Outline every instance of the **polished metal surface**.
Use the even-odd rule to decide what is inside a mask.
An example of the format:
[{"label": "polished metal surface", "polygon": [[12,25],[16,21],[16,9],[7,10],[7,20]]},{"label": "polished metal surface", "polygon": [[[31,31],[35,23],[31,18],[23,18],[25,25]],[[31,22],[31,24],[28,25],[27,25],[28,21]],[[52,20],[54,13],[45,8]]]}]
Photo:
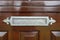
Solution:
[{"label": "polished metal surface", "polygon": [[6,23],[6,24],[10,24],[12,26],[49,26],[49,23],[51,25],[57,21],[52,18],[50,20],[48,16],[11,16],[10,18],[8,17],[2,21]]}]

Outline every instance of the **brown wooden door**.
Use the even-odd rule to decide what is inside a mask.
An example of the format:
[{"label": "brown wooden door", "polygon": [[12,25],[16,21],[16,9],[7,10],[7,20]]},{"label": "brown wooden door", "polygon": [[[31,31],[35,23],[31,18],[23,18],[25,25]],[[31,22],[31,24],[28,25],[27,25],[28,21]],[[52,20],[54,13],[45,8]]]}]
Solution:
[{"label": "brown wooden door", "polygon": [[[57,3],[59,4],[54,5],[53,3],[50,5],[45,5],[43,1],[37,2],[29,2],[26,0],[28,2],[18,2],[20,1],[16,2],[15,1],[15,5],[14,5],[14,1],[0,1],[0,5],[1,5],[0,8],[0,40],[60,40],[60,5],[58,1]],[[57,21],[52,25],[46,26],[14,26],[8,25],[1,20],[3,20],[7,18],[7,17],[11,17],[9,16],[48,16],[53,18]],[[1,3],[2,3],[3,4],[1,4]],[[18,4],[20,5],[17,5]],[[53,4],[53,5],[52,6],[52,4]]]}]

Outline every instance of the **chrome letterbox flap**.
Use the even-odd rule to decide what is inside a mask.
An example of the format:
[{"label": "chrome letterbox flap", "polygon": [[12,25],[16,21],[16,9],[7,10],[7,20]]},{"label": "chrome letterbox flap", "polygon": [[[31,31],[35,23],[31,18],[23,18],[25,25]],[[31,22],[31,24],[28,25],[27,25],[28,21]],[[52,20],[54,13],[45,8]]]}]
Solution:
[{"label": "chrome letterbox flap", "polygon": [[2,21],[4,22],[11,25],[12,26],[49,26],[49,23],[51,25],[57,21],[52,18],[49,18],[49,16],[10,16],[12,17],[8,17]]}]

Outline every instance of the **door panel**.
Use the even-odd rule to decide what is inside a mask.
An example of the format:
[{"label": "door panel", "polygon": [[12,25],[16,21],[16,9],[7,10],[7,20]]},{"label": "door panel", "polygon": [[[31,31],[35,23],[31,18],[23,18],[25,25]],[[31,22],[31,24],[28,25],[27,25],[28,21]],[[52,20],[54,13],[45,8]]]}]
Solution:
[{"label": "door panel", "polygon": [[52,40],[60,40],[60,31],[52,31],[52,35],[50,36],[52,36]]},{"label": "door panel", "polygon": [[6,32],[1,31],[0,34],[0,40],[8,40],[8,33]]},{"label": "door panel", "polygon": [[39,40],[39,31],[14,31],[13,34],[13,38],[17,38],[13,40],[18,40],[16,39],[21,40]]},{"label": "door panel", "polygon": [[23,13],[28,12],[33,12],[37,13],[40,12],[38,13],[43,12],[60,12],[60,1],[45,1],[33,2],[23,1],[25,2],[17,1],[0,1],[0,12],[5,12],[3,13],[8,12],[25,12]]},{"label": "door panel", "polygon": [[31,32],[27,31],[29,32],[21,32],[20,36],[21,34],[21,40],[38,40],[38,32],[33,32],[35,31]]},{"label": "door panel", "polygon": [[[7,2],[5,1],[5,3],[2,2],[2,5],[0,4],[0,30],[7,30],[8,32],[3,37],[0,37],[0,40],[60,40],[60,31],[59,30],[60,30],[60,4],[59,4],[60,2],[53,2],[53,3],[49,2],[49,4],[47,4],[48,2],[46,3],[43,0],[41,1],[41,0],[37,0],[37,1],[39,1],[39,2],[28,2],[28,0],[20,0],[20,1],[15,1],[15,2],[12,0],[10,2]],[[11,16],[48,16],[51,17],[57,21],[53,25],[49,25],[49,26],[11,26],[11,25],[7,25],[6,23],[3,22],[4,19],[6,19],[7,17],[11,17]],[[32,0],[32,1],[36,1],[36,0]],[[24,1],[24,2],[20,2],[20,1]],[[25,1],[27,1],[26,3]],[[4,31],[1,31],[4,32]],[[51,4],[49,5],[49,4]],[[1,2],[0,3],[1,3]],[[57,4],[58,3],[58,4]],[[19,4],[19,5],[18,4]],[[56,4],[56,5],[55,5]],[[57,34],[56,34],[57,33]]]}]

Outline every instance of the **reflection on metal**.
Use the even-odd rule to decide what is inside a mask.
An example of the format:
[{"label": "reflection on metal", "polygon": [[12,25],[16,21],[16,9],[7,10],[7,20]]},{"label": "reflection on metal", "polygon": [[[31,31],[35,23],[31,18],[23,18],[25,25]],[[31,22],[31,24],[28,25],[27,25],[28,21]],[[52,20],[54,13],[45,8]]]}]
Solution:
[{"label": "reflection on metal", "polygon": [[49,18],[49,16],[10,16],[12,17],[8,17],[2,21],[4,22],[11,25],[12,26],[48,26],[50,24],[51,25],[57,21],[52,18]]}]

